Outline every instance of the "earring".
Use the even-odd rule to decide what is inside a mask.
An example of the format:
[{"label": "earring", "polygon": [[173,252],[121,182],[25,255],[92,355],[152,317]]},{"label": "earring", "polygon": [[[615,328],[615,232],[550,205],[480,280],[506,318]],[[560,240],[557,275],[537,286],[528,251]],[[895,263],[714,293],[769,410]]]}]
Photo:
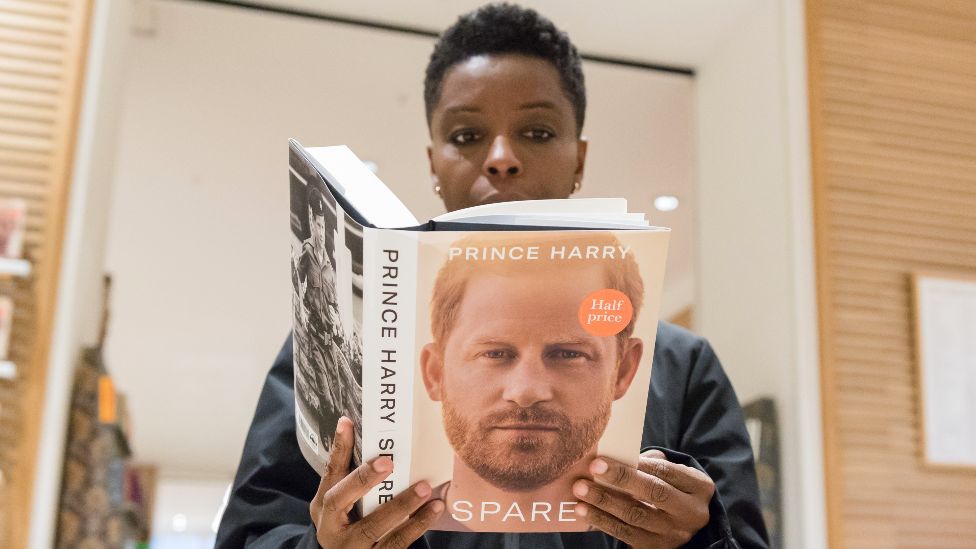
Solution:
[{"label": "earring", "polygon": [[574,183],[572,193],[576,193],[580,191],[581,187],[581,181],[577,180]]},{"label": "earring", "polygon": [[434,193],[439,196],[441,195],[441,187],[438,183],[437,185],[434,185],[433,190]]}]

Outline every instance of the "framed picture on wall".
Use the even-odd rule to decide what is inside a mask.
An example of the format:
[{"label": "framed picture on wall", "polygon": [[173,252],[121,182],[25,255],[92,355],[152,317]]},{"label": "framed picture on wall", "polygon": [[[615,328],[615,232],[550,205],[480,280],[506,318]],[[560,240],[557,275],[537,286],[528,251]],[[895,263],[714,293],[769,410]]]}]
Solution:
[{"label": "framed picture on wall", "polygon": [[935,467],[976,468],[976,355],[976,274],[920,273],[913,274],[913,288],[915,312],[915,336],[921,440],[921,456],[924,464]]}]

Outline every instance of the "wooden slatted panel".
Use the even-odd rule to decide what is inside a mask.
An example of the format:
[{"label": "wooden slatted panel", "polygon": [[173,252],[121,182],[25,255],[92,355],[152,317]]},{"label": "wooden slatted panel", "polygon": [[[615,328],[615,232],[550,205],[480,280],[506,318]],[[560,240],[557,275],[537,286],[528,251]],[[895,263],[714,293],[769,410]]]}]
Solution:
[{"label": "wooden slatted panel", "polygon": [[47,362],[55,300],[69,176],[79,98],[90,0],[56,1],[0,0],[0,197],[19,197],[28,203],[27,231],[24,239],[25,255],[34,265],[30,279],[0,278],[0,292],[14,297],[15,313],[9,355],[19,368],[15,381],[0,381],[0,548],[26,547]]},{"label": "wooden slatted panel", "polygon": [[807,0],[808,38],[820,315],[829,534],[830,547],[935,548],[976,547],[976,471],[938,471],[922,465],[910,278],[912,270],[976,272],[976,2],[969,0]]}]

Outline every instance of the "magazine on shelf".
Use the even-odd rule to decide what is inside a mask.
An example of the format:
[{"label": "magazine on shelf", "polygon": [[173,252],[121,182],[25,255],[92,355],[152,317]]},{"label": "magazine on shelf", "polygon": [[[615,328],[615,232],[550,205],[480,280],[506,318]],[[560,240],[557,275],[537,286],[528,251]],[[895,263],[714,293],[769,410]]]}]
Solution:
[{"label": "magazine on shelf", "polygon": [[12,299],[8,296],[0,295],[0,361],[4,361],[8,359],[9,344],[12,330],[13,314],[14,304]]},{"label": "magazine on shelf", "polygon": [[642,213],[628,213],[624,199],[544,200],[487,204],[445,214],[423,223],[346,147],[304,148],[295,140],[289,141],[294,329],[293,333],[297,436],[304,456],[320,474],[324,471],[338,418],[347,415],[356,427],[354,464],[386,454],[394,461],[394,472],[363,498],[361,511],[367,513],[419,480],[427,480],[447,507],[432,529],[517,532],[586,530],[586,523],[576,519],[571,483],[588,475],[587,466],[598,453],[636,466],[643,425],[670,229],[650,226]]},{"label": "magazine on shelf", "polygon": [[16,259],[21,257],[26,222],[27,206],[25,200],[6,198],[0,200],[0,259]]}]

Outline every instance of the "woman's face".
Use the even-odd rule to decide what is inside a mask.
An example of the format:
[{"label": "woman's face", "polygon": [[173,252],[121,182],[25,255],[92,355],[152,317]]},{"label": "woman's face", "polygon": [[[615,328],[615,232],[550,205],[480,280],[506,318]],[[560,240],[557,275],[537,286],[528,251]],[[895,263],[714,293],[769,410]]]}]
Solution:
[{"label": "woman's face", "polygon": [[578,136],[573,106],[563,90],[557,70],[545,60],[518,54],[474,56],[450,68],[442,81],[439,100],[432,111],[430,127],[432,142],[428,150],[433,181],[448,211],[494,202],[568,197],[582,177],[587,143]]}]

